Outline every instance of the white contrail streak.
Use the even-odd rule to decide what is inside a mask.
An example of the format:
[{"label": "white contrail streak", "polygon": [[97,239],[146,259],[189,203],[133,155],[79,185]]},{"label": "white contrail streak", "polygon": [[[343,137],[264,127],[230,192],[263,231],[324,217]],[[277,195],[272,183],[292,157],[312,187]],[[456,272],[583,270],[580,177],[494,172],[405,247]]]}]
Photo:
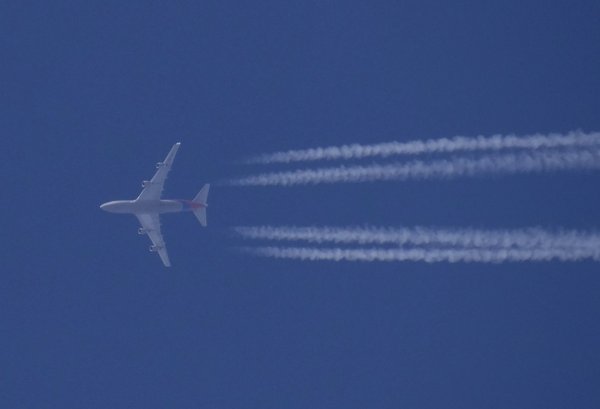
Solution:
[{"label": "white contrail streak", "polygon": [[253,164],[287,163],[305,161],[359,159],[373,157],[387,157],[397,155],[412,155],[459,152],[490,151],[497,151],[509,149],[537,149],[600,146],[600,132],[587,133],[580,131],[573,131],[565,134],[554,133],[550,134],[536,134],[519,137],[514,135],[501,135],[469,137],[458,136],[453,138],[432,139],[423,141],[393,142],[365,145],[357,144],[300,150],[293,150],[261,155],[249,159],[244,163]]},{"label": "white contrail streak", "polygon": [[397,261],[409,261],[433,263],[438,262],[470,262],[493,263],[533,261],[579,261],[588,259],[600,262],[600,252],[592,249],[432,249],[426,248],[404,249],[388,249],[366,248],[354,249],[332,248],[327,249],[304,247],[255,247],[240,249],[252,255],[274,258],[306,260],[315,261],[361,261],[365,262],[384,261],[390,262]]},{"label": "white contrail streak", "polygon": [[229,180],[225,184],[236,186],[267,186],[271,185],[286,186],[305,184],[360,182],[417,179],[450,178],[491,174],[503,174],[526,173],[582,169],[600,169],[600,147],[595,149],[558,151],[536,151],[524,153],[512,153],[483,155],[475,158],[461,157],[423,161],[411,161],[404,163],[396,163],[384,165],[374,164],[366,166],[345,166],[266,173]]},{"label": "white contrail streak", "polygon": [[345,227],[329,227],[249,226],[247,227],[236,227],[232,230],[240,236],[247,239],[281,241],[303,241],[312,243],[359,244],[427,246],[495,249],[499,248],[542,249],[558,248],[567,249],[600,249],[600,234],[596,233],[571,230],[550,231],[539,228],[531,228],[507,230],[494,230],[431,228],[420,227],[408,228]]}]

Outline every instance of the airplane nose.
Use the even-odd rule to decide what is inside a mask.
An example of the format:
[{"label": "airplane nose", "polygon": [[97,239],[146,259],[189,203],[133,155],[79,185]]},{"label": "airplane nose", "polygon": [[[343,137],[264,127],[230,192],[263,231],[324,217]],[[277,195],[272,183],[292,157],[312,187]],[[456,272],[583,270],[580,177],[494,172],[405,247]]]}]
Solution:
[{"label": "airplane nose", "polygon": [[108,203],[103,203],[105,204],[101,204],[100,207],[102,210],[106,210],[107,204]]}]

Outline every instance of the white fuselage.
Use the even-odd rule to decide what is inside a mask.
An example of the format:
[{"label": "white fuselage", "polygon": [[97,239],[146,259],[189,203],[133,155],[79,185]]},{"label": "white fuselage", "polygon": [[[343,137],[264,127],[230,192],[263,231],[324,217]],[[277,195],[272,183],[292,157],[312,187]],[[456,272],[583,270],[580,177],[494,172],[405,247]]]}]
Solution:
[{"label": "white fuselage", "polygon": [[198,207],[197,204],[186,200],[121,200],[104,203],[100,207],[102,210],[113,213],[135,214],[154,213],[162,214],[163,213],[170,213],[186,211],[191,211]]}]

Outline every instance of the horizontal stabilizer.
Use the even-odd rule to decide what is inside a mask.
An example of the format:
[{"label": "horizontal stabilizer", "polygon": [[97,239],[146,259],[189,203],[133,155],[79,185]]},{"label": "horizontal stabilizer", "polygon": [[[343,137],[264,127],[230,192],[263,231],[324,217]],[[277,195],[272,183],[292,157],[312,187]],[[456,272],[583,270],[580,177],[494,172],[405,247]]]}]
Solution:
[{"label": "horizontal stabilizer", "polygon": [[206,209],[207,208],[202,208],[192,211],[202,226],[206,227],[207,226]]},{"label": "horizontal stabilizer", "polygon": [[193,200],[194,202],[198,203],[207,204],[207,199],[209,191],[210,185],[211,184],[205,184]]},{"label": "horizontal stabilizer", "polygon": [[206,213],[207,201],[210,185],[211,184],[205,184],[193,200],[193,202],[203,205],[199,209],[194,210],[194,214],[202,226],[207,227],[207,217]]}]

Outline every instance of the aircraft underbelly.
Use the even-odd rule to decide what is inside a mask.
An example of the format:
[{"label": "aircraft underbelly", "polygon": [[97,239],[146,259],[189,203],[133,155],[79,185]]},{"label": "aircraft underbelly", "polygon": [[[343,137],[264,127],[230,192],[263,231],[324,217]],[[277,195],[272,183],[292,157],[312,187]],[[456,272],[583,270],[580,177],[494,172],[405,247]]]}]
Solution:
[{"label": "aircraft underbelly", "polygon": [[135,212],[138,213],[163,213],[180,212],[183,206],[180,201],[170,200],[161,200],[159,201],[140,201],[135,204],[136,207]]},{"label": "aircraft underbelly", "polygon": [[160,202],[160,209],[159,213],[160,213],[180,212],[182,210],[183,206],[181,202],[173,200],[163,200],[161,201]]}]

